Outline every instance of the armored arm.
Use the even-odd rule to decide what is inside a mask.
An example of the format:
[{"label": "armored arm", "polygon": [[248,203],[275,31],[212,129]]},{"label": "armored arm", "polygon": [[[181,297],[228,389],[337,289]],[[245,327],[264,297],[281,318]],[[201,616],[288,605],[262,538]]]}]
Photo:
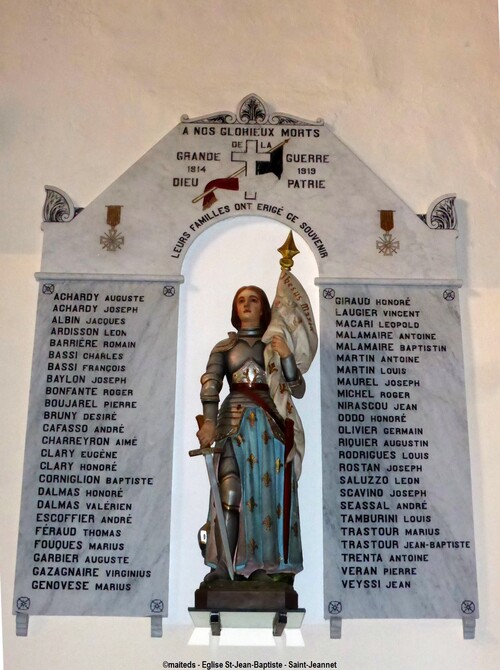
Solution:
[{"label": "armored arm", "polygon": [[201,391],[200,395],[203,408],[203,420],[199,422],[199,428],[197,435],[199,441],[202,448],[210,447],[216,438],[216,430],[219,402],[219,394],[223,383],[224,365],[223,354],[217,352],[213,350],[209,358],[206,371],[201,377]]},{"label": "armored arm", "polygon": [[305,382],[296,362],[294,355],[292,353],[281,359],[281,365],[284,376],[292,395],[297,398],[301,398],[304,396],[306,387]]},{"label": "armored arm", "polygon": [[274,335],[271,340],[271,346],[273,351],[277,352],[280,357],[282,371],[291,393],[295,397],[302,398],[305,392],[305,383],[301,373],[298,367],[294,356],[284,337],[280,335]]},{"label": "armored arm", "polygon": [[213,350],[210,355],[208,362],[206,371],[201,377],[201,389],[200,396],[203,407],[203,414],[205,421],[211,421],[216,425],[219,403],[219,395],[222,388],[225,371],[223,352]]},{"label": "armored arm", "polygon": [[[222,388],[223,372],[220,365],[215,365],[213,361],[214,355],[212,354],[208,362],[207,371],[201,377],[201,391],[200,396],[203,407],[203,416],[206,421],[212,421],[214,424],[217,423],[217,416],[219,409],[219,394]],[[222,354],[216,354],[217,358],[222,357]]]}]

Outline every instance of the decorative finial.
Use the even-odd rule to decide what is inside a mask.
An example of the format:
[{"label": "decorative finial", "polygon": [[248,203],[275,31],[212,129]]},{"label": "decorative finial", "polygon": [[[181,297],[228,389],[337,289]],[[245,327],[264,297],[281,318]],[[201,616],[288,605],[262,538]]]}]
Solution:
[{"label": "decorative finial", "polygon": [[285,242],[281,247],[277,249],[283,257],[280,260],[280,265],[283,270],[290,270],[294,264],[293,257],[299,253],[300,253],[295,244],[292,231],[290,231],[288,236]]}]

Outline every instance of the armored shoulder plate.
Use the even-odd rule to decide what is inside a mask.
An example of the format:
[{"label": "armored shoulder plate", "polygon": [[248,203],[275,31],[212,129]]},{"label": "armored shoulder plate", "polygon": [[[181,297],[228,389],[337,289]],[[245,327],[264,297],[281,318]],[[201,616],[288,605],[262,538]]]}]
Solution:
[{"label": "armored shoulder plate", "polygon": [[228,332],[228,338],[222,340],[215,345],[211,353],[218,353],[227,351],[234,347],[237,341],[237,334],[234,332]]}]

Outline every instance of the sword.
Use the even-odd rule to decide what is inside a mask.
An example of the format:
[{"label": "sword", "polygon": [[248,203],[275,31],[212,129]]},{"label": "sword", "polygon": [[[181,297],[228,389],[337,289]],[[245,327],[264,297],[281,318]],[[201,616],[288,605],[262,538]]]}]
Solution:
[{"label": "sword", "polygon": [[[190,457],[204,455],[206,467],[212,495],[214,501],[217,520],[222,544],[224,559],[225,559],[230,579],[234,581],[234,575],[233,560],[231,554],[227,532],[227,529],[225,524],[219,486],[214,465],[214,454],[223,452],[223,447],[206,447],[188,451]],[[199,414],[196,418],[200,429],[203,424],[203,417]]]}]

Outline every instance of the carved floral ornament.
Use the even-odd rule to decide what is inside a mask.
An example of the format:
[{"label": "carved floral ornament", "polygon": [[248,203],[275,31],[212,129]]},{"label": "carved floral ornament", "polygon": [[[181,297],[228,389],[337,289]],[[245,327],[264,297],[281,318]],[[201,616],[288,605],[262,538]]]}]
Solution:
[{"label": "carved floral ornament", "polygon": [[429,228],[439,230],[453,230],[457,228],[457,218],[454,204],[456,198],[456,194],[451,193],[439,197],[432,202],[429,207],[426,214],[418,214],[419,217]]},{"label": "carved floral ornament", "polygon": [[210,123],[239,124],[260,125],[264,124],[279,125],[315,125],[320,126],[324,125],[324,121],[320,118],[315,121],[311,121],[290,115],[277,112],[271,112],[265,102],[258,96],[252,93],[246,96],[239,104],[237,108],[236,114],[226,111],[192,119],[185,115],[181,116],[181,121],[185,123]]},{"label": "carved floral ornament", "polygon": [[56,187],[47,185],[45,186],[46,196],[42,214],[44,222],[68,222],[74,219],[77,214],[81,212],[83,208],[76,207],[70,197],[62,190]]}]

